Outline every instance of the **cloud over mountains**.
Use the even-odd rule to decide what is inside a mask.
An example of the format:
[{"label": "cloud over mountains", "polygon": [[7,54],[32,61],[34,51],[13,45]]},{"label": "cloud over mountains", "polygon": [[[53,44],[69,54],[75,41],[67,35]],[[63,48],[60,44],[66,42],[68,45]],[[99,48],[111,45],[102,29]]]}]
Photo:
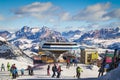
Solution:
[{"label": "cloud over mountains", "polygon": [[[60,8],[59,10],[59,7],[55,6],[50,2],[43,3],[39,2],[35,2],[34,3],[18,8],[20,9],[13,10],[13,12],[14,14],[20,16],[18,15],[25,16],[30,16],[41,19],[47,19],[52,18],[57,16],[62,13],[59,12]],[[58,11],[59,13],[58,15]]]},{"label": "cloud over mountains", "polygon": [[75,12],[74,16],[72,13],[71,13],[62,9],[58,6],[55,6],[53,3],[49,2],[43,3],[39,2],[35,2],[30,4],[29,4],[21,7],[15,10],[13,10],[13,13],[16,15],[26,16],[30,16],[41,19],[49,19],[53,21],[53,17],[55,19],[59,19],[65,21],[69,21],[73,20],[80,21],[84,20],[85,21],[103,21],[108,20],[112,18],[119,18],[120,16],[119,14],[120,10],[120,9],[118,9],[108,12],[108,10],[111,6],[111,4],[109,2],[105,3],[100,3],[92,5],[90,5],[84,8],[79,10],[79,12]]}]

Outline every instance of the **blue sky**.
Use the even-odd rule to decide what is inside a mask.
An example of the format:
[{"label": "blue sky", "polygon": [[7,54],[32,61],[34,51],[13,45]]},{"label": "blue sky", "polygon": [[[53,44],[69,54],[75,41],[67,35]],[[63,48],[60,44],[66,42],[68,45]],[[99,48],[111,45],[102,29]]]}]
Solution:
[{"label": "blue sky", "polygon": [[4,30],[15,31],[23,27],[23,26],[36,27],[40,27],[46,26],[50,28],[61,32],[71,30],[75,30],[88,31],[102,28],[119,27],[120,27],[120,1],[118,0],[0,0],[0,30]]}]

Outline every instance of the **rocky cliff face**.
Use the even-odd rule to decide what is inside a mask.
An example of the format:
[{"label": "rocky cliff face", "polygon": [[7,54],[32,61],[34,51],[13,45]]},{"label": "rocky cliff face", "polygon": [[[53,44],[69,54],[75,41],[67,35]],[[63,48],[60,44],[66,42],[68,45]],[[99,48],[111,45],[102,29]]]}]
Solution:
[{"label": "rocky cliff face", "polygon": [[0,58],[15,58],[22,55],[22,53],[19,49],[8,42],[6,41],[0,40]]}]

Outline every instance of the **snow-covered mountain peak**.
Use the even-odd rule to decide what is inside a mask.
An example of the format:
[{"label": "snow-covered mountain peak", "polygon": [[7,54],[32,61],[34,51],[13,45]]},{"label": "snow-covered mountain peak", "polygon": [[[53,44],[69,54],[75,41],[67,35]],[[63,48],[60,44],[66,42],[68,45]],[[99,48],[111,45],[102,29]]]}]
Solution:
[{"label": "snow-covered mountain peak", "polygon": [[21,27],[21,32],[29,32],[30,31],[30,27],[26,26],[25,25],[22,29]]},{"label": "snow-covered mountain peak", "polygon": [[40,30],[40,29],[36,27],[37,28],[31,28],[31,32],[34,33],[41,31]]},{"label": "snow-covered mountain peak", "polygon": [[44,26],[40,29],[44,31],[50,30],[48,27]]}]

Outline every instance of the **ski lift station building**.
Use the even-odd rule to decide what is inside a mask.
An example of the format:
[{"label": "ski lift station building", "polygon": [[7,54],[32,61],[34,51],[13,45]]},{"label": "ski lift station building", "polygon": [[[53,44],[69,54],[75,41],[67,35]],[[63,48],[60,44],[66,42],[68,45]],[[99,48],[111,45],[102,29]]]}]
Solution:
[{"label": "ski lift station building", "polygon": [[[48,53],[50,53],[54,55],[54,59],[52,56],[50,60],[50,57],[46,57],[42,59],[44,59],[44,61],[52,62],[56,59],[57,61],[62,53],[63,54],[67,52],[69,56],[70,53],[71,54],[75,56],[80,55],[80,49],[78,44],[73,42],[45,42],[39,50],[39,54],[42,56],[43,54],[45,56],[46,51]],[[58,60],[61,61],[63,60]]]},{"label": "ski lift station building", "polygon": [[94,47],[83,47],[85,48],[81,48],[81,58],[80,59],[81,63],[87,64],[91,64],[97,62],[98,56],[98,52],[96,48]]}]

